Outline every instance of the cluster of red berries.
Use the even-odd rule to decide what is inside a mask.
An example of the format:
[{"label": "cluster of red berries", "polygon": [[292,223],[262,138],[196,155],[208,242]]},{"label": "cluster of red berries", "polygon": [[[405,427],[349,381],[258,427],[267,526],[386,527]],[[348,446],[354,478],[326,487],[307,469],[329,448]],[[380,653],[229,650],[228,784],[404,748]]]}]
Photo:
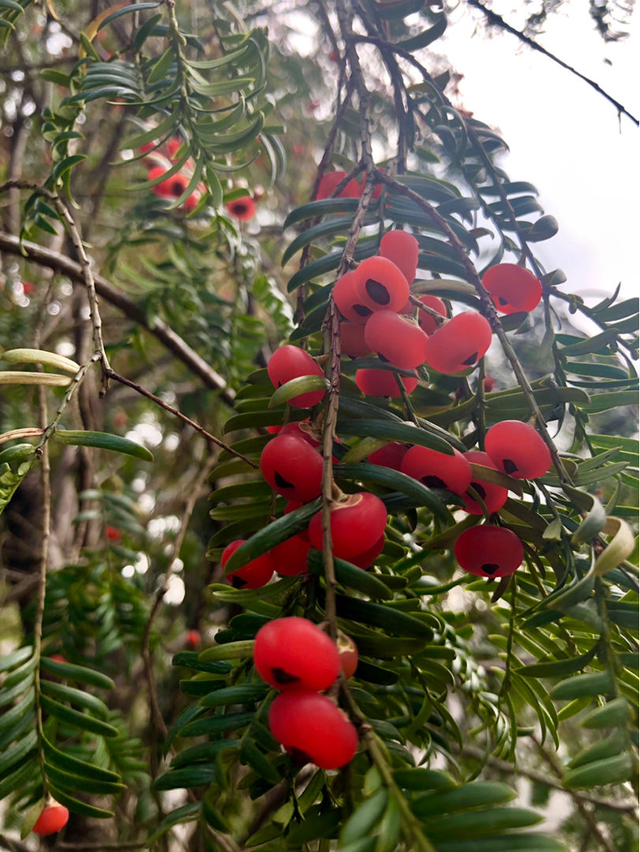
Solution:
[{"label": "cluster of red berries", "polygon": [[58,832],[67,824],[69,817],[69,812],[67,808],[53,801],[50,805],[45,806],[33,827],[32,831],[36,834],[43,836],[49,835]]},{"label": "cluster of red berries", "polygon": [[357,750],[358,738],[356,729],[346,716],[329,697],[320,694],[334,683],[341,669],[345,677],[351,677],[357,665],[357,648],[347,636],[340,636],[339,648],[322,629],[307,619],[294,616],[270,621],[257,632],[254,648],[254,664],[259,675],[268,683],[280,691],[269,709],[269,728],[280,744],[300,763],[312,762],[324,769],[337,769],[349,763]]}]

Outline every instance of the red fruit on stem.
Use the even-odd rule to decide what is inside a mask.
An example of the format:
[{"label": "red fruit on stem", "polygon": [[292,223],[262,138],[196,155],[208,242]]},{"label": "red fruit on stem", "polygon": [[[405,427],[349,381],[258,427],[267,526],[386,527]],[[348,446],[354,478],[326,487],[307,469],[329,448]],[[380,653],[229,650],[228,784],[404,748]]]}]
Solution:
[{"label": "red fruit on stem", "polygon": [[340,665],[338,650],[331,638],[318,626],[305,618],[295,617],[287,617],[273,620],[262,626],[256,635],[254,647],[254,664],[258,673],[267,683],[282,691],[293,691],[308,690],[319,692],[328,688],[335,680],[339,673]]},{"label": "red fruit on stem", "polygon": [[430,367],[443,374],[455,374],[474,366],[490,347],[492,332],[488,321],[480,314],[473,312],[465,312],[455,316],[443,325],[428,338],[425,347],[425,360]]},{"label": "red fruit on stem", "polygon": [[59,654],[55,654],[50,657],[50,658],[53,662],[54,661],[65,664],[67,661],[65,657],[63,655]]},{"label": "red fruit on stem", "polygon": [[350,322],[360,325],[364,325],[372,313],[371,308],[364,305],[360,297],[358,288],[359,280],[356,269],[347,272],[336,281],[333,290],[333,295],[334,301],[341,315]]},{"label": "red fruit on stem", "polygon": [[296,435],[288,434],[277,436],[268,442],[261,454],[260,465],[264,477],[274,490],[283,496],[304,503],[314,499],[320,495],[322,485],[322,456],[304,439]]},{"label": "red fruit on stem", "polygon": [[268,432],[273,435],[277,434],[281,431],[282,427],[283,426],[277,425],[271,425],[266,427]]},{"label": "red fruit on stem", "polygon": [[57,803],[45,806],[32,829],[33,833],[37,834],[41,836],[46,836],[58,832],[67,824],[69,817],[69,812],[67,808]]},{"label": "red fruit on stem", "polygon": [[[418,310],[418,322],[423,331],[429,336],[433,334],[438,329],[440,325],[434,317],[422,310]],[[447,314],[446,305],[437,297],[428,295],[424,295],[419,297],[420,302],[439,313],[442,317],[446,318]]]},{"label": "red fruit on stem", "polygon": [[321,442],[313,434],[308,420],[302,421],[295,421],[285,424],[281,429],[281,435],[290,434],[296,435],[306,441],[313,447],[319,447]]},{"label": "red fruit on stem", "polygon": [[108,540],[112,542],[117,542],[121,541],[122,537],[121,531],[117,528],[108,524],[105,528],[105,533]]},{"label": "red fruit on stem", "polygon": [[358,663],[358,651],[355,642],[341,630],[338,630],[337,645],[339,656],[341,670],[345,679],[349,679],[355,674]]},{"label": "red fruit on stem", "polygon": [[167,141],[166,147],[169,157],[173,159],[183,143],[182,139],[178,137],[174,137]]},{"label": "red fruit on stem", "polygon": [[268,720],[270,729],[274,736],[294,758],[298,762],[303,763],[312,762],[322,769],[337,769],[349,763],[355,754],[358,746],[358,737],[356,729],[344,713],[327,697],[314,692],[292,692],[278,695],[270,707]]},{"label": "red fruit on stem", "polygon": [[[263,587],[272,577],[274,569],[270,554],[266,553],[251,561],[238,570],[225,576],[235,588],[242,588],[255,589]],[[221,565],[223,570],[230,556],[246,541],[241,539],[230,543],[223,552],[221,558]]]},{"label": "red fruit on stem", "polygon": [[491,392],[495,388],[497,384],[497,380],[491,375],[487,374],[483,380],[483,388],[485,393]]},{"label": "red fruit on stem", "polygon": [[365,328],[365,340],[372,351],[377,353],[382,359],[399,368],[406,369],[413,369],[424,362],[424,355],[427,336],[418,325],[411,320],[389,310],[375,312],[367,321]]},{"label": "red fruit on stem", "polygon": [[409,296],[409,285],[404,275],[394,262],[384,257],[376,256],[368,258],[362,262],[355,272],[357,277],[357,291],[360,302],[373,312],[384,310],[398,312],[405,304]]},{"label": "red fruit on stem", "polygon": [[419,245],[417,239],[411,234],[402,230],[393,230],[386,233],[382,238],[379,251],[379,255],[392,261],[400,270],[410,285],[416,276],[419,254]]},{"label": "red fruit on stem", "polygon": [[297,576],[307,572],[307,557],[310,547],[307,535],[306,539],[302,534],[298,534],[277,545],[270,551],[274,567],[278,574],[282,576]]},{"label": "red fruit on stem", "polygon": [[[360,369],[356,371],[355,379],[356,384],[363,394],[368,396],[397,398],[401,396],[401,392],[396,379],[396,375],[392,371],[373,369]],[[411,394],[418,385],[418,379],[414,377],[401,376],[400,379],[405,388],[407,394]]]},{"label": "red fruit on stem", "polygon": [[[367,492],[361,492],[350,495],[346,495],[341,502],[334,503],[331,510],[331,532],[333,552],[336,557],[347,559],[363,553],[373,547],[384,533],[387,521],[387,510],[383,502],[376,496]],[[309,525],[309,538],[312,545],[321,551],[323,542],[321,513],[317,513],[312,519]]]},{"label": "red fruit on stem", "polygon": [[[282,346],[274,352],[269,360],[267,367],[269,377],[276,389],[292,379],[304,376],[313,375],[324,376],[324,372],[310,354],[298,347],[287,344]],[[325,393],[324,389],[301,394],[289,400],[289,404],[298,408],[310,408],[322,400]]]},{"label": "red fruit on stem", "polygon": [[471,483],[471,470],[469,462],[456,448],[451,456],[423,446],[412,446],[402,460],[401,471],[421,482],[428,487],[448,490],[459,495],[463,495]]},{"label": "red fruit on stem", "polygon": [[249,221],[254,218],[256,211],[256,204],[253,198],[247,196],[227,203],[224,205],[229,215],[241,221]]},{"label": "red fruit on stem", "polygon": [[[151,188],[151,191],[159,197],[166,198],[177,198],[183,194],[188,184],[188,179],[182,172],[178,172],[170,177],[166,180],[160,182]],[[148,180],[154,180],[169,171],[161,166],[155,166],[148,171]]]},{"label": "red fruit on stem", "polygon": [[366,570],[372,566],[377,558],[382,552],[384,548],[385,540],[384,535],[381,535],[377,542],[372,547],[360,554],[350,557],[350,562],[363,570]]},{"label": "red fruit on stem", "polygon": [[475,575],[487,577],[502,577],[514,573],[520,566],[524,558],[524,551],[522,543],[516,534],[509,529],[488,525],[483,525],[470,528],[464,531],[455,542],[454,551],[457,562],[467,572]]},{"label": "red fruit on stem", "polygon": [[[346,176],[346,172],[342,171],[334,171],[324,174],[320,180],[316,200],[322,200],[331,197],[336,187]],[[344,197],[346,191],[342,190],[339,197]]]},{"label": "red fruit on stem", "polygon": [[[472,475],[472,480],[470,484],[482,499],[489,513],[498,512],[504,505],[508,496],[508,490],[501,486]],[[464,454],[469,463],[473,463],[497,470],[497,467],[486,452],[478,451],[469,451]],[[476,500],[465,494],[463,497],[466,511],[470,514],[481,515],[483,511],[481,506]]]},{"label": "red fruit on stem", "polygon": [[191,648],[194,649],[200,646],[201,642],[201,637],[199,631],[193,629],[186,631],[185,636],[185,644]]},{"label": "red fruit on stem", "polygon": [[508,263],[504,263],[493,266],[487,270],[482,278],[482,283],[484,287],[490,294],[497,310],[501,313],[510,314],[522,311],[529,312],[535,309],[542,297],[542,286],[540,281],[533,272],[519,265]]},{"label": "red fruit on stem", "polygon": [[371,353],[371,349],[366,343],[364,331],[365,325],[348,322],[341,322],[340,327],[341,351],[342,355],[355,358],[361,357],[365,357]]},{"label": "red fruit on stem", "polygon": [[541,435],[533,426],[518,420],[505,420],[496,424],[489,429],[485,437],[485,450],[499,469],[514,478],[533,479],[543,476],[551,467],[551,454]]},{"label": "red fruit on stem", "polygon": [[398,442],[392,442],[370,454],[367,458],[367,462],[399,471],[401,470],[402,461],[408,450],[407,446]]}]

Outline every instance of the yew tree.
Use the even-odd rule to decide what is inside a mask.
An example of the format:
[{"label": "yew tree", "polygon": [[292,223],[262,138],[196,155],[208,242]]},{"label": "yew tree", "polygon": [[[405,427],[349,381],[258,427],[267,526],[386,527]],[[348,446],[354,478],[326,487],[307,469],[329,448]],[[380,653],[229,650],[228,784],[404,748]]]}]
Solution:
[{"label": "yew tree", "polygon": [[[0,796],[0,849],[135,849],[282,852],[629,852],[637,847],[638,592],[637,298],[588,299],[549,259],[562,236],[563,210],[545,211],[527,175],[509,175],[508,145],[487,117],[463,103],[439,41],[461,12],[428,0],[318,0],[307,5],[203,0],[0,0]],[[486,24],[533,48],[550,3],[521,31],[480,2],[467,1]],[[616,40],[618,3],[593,3],[590,11],[603,37]],[[622,104],[583,76],[616,109],[624,130],[638,123]]]}]

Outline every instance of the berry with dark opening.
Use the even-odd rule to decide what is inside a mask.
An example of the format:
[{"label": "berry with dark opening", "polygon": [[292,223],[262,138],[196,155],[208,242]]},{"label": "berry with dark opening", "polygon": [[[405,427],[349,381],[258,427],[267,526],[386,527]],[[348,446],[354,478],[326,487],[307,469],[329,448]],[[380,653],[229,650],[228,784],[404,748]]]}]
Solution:
[{"label": "berry with dark opening", "polygon": [[379,255],[392,261],[400,270],[410,285],[416,277],[419,253],[419,245],[417,239],[411,234],[402,230],[393,230],[386,233],[382,238],[379,251]]},{"label": "berry with dark opening", "polygon": [[37,834],[41,836],[46,836],[58,832],[67,824],[69,817],[69,810],[56,802],[52,804],[45,806],[32,829],[33,833]]},{"label": "berry with dark opening", "polygon": [[[331,532],[333,552],[336,557],[348,559],[372,548],[384,533],[387,521],[387,510],[381,499],[367,491],[345,496],[339,501],[334,502],[331,509]],[[309,538],[312,545],[321,551],[323,542],[321,513],[317,513],[312,519],[309,525]]]},{"label": "berry with dark opening", "polygon": [[[295,378],[312,375],[324,376],[323,371],[311,355],[301,348],[287,344],[280,347],[272,354],[267,365],[267,369],[270,380],[276,389],[287,382]],[[301,394],[289,400],[289,404],[297,408],[309,408],[320,402],[325,394],[324,389]]]},{"label": "berry with dark opening", "polygon": [[367,458],[368,462],[381,466],[400,471],[402,462],[408,450],[407,446],[398,442],[392,442],[372,453]]},{"label": "berry with dark opening", "polygon": [[[236,571],[225,576],[235,588],[242,588],[255,589],[263,587],[272,577],[274,569],[270,554],[266,553],[251,561]],[[223,570],[230,556],[246,541],[241,539],[228,544],[221,556],[221,565]]]},{"label": "berry with dark opening", "polygon": [[[498,512],[504,505],[508,496],[508,490],[501,486],[490,482],[472,474],[471,486],[482,499],[489,513]],[[468,451],[464,455],[469,462],[497,470],[497,467],[486,452],[478,451]],[[481,505],[466,493],[463,497],[466,511],[470,514],[484,514]]]},{"label": "berry with dark opening", "polygon": [[413,369],[424,362],[424,354],[427,337],[423,330],[412,320],[389,310],[375,312],[367,321],[365,328],[365,340],[369,347],[384,360],[399,368],[406,369]]},{"label": "berry with dark opening", "polygon": [[107,525],[105,528],[105,533],[108,540],[112,542],[117,542],[121,541],[122,537],[121,531],[117,528],[111,525]]},{"label": "berry with dark opening", "polygon": [[342,355],[354,358],[365,357],[371,354],[371,348],[367,345],[364,332],[365,325],[348,322],[341,322],[340,327],[341,351]]},{"label": "berry with dark opening", "polygon": [[535,309],[542,297],[542,286],[540,281],[533,272],[519,265],[508,263],[502,263],[491,267],[485,273],[482,279],[483,286],[490,294],[497,310],[504,314],[510,314],[522,311],[529,312]]},{"label": "berry with dark opening", "polygon": [[355,673],[358,663],[358,652],[357,647],[354,641],[342,631],[338,629],[337,645],[341,669],[345,679],[351,678]]},{"label": "berry with dark opening", "polygon": [[256,204],[253,198],[246,196],[224,204],[229,215],[241,221],[249,221],[254,218],[256,211]]},{"label": "berry with dark opening", "polygon": [[307,556],[310,548],[310,544],[307,537],[298,534],[277,545],[270,551],[272,559],[273,565],[278,574],[282,576],[297,576],[307,572]]},{"label": "berry with dark opening", "polygon": [[492,333],[488,321],[480,314],[473,312],[465,312],[455,316],[443,325],[428,338],[425,347],[425,360],[430,367],[443,374],[455,374],[474,366],[486,352],[490,346]]},{"label": "berry with dark opening", "polygon": [[413,446],[407,452],[402,461],[401,472],[412,477],[430,488],[444,489],[463,496],[471,482],[471,470],[469,462],[459,451],[453,448],[453,456],[422,446]]},{"label": "berry with dark opening", "polygon": [[366,570],[371,567],[382,552],[384,548],[385,540],[384,535],[381,535],[377,542],[367,550],[360,554],[351,557],[349,561],[361,569]]},{"label": "berry with dark opening", "polygon": [[347,272],[338,279],[333,289],[333,295],[334,301],[340,313],[347,321],[363,326],[372,313],[371,308],[365,305],[360,296],[358,288],[359,280],[356,270],[352,270]]},{"label": "berry with dark opening", "polygon": [[485,450],[499,469],[514,478],[533,479],[543,476],[551,467],[551,454],[541,435],[533,426],[518,420],[506,420],[497,423],[488,430],[485,437]]},{"label": "berry with dark opening", "polygon": [[293,691],[308,690],[319,692],[329,688],[339,674],[340,664],[338,650],[331,638],[319,627],[307,619],[296,616],[276,619],[265,624],[256,635],[254,647],[254,664],[258,673],[267,683],[282,691]]},{"label": "berry with dark opening", "polygon": [[190,648],[194,649],[200,646],[202,640],[199,631],[193,629],[186,631],[185,637],[185,644]]},{"label": "berry with dark opening", "polygon": [[488,525],[483,525],[470,528],[464,531],[455,542],[454,551],[457,562],[467,572],[476,575],[486,577],[502,577],[514,573],[520,566],[524,558],[524,551],[522,543],[516,534],[509,529]]},{"label": "berry with dark opening", "polygon": [[362,262],[355,272],[357,277],[357,293],[362,304],[373,312],[384,310],[398,312],[405,304],[409,296],[409,284],[400,269],[388,258],[378,256],[368,258]]},{"label": "berry with dark opening", "polygon": [[[366,396],[398,398],[402,395],[396,379],[396,375],[392,371],[373,369],[360,369],[356,371],[355,380],[358,387]],[[414,377],[401,376],[400,378],[408,395],[412,393],[418,385],[418,379]]]},{"label": "berry with dark opening", "polygon": [[322,456],[302,437],[293,434],[278,435],[269,441],[261,453],[260,466],[263,476],[273,489],[286,498],[304,503],[314,499],[320,495],[322,479]]},{"label": "berry with dark opening", "polygon": [[[418,322],[423,331],[429,336],[433,334],[438,329],[441,324],[431,315],[425,311],[418,309]],[[420,302],[435,311],[446,319],[447,313],[446,307],[443,301],[435,296],[428,295],[424,295],[419,297]]]},{"label": "berry with dark opening", "polygon": [[[166,180],[160,182],[151,188],[152,192],[159,197],[166,198],[177,198],[182,195],[188,185],[188,181],[186,177],[183,173],[179,172],[170,177]],[[153,180],[165,174],[168,170],[160,166],[155,166],[148,171],[148,180]]]},{"label": "berry with dark opening", "polygon": [[270,707],[268,719],[271,732],[297,763],[312,762],[322,769],[337,769],[349,763],[356,753],[358,745],[358,737],[356,729],[344,713],[326,696],[313,692],[289,692],[277,696]]}]

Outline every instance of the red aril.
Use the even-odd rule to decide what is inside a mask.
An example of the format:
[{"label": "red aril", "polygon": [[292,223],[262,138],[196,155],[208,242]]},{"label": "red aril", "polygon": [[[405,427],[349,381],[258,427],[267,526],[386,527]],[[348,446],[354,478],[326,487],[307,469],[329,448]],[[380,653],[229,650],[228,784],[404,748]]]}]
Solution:
[{"label": "red aril", "polygon": [[268,442],[261,453],[260,466],[263,476],[273,489],[283,496],[303,503],[314,499],[320,495],[322,484],[322,457],[305,438],[292,434],[276,435]]},{"label": "red aril", "polygon": [[[396,375],[392,371],[373,369],[360,369],[356,371],[355,380],[358,387],[366,396],[398,398],[402,395],[396,379]],[[400,378],[408,394],[412,393],[418,385],[418,378],[402,376]]]},{"label": "red aril", "polygon": [[114,542],[119,542],[122,538],[122,534],[120,530],[116,527],[109,525],[105,526],[105,533],[109,541]]},{"label": "red aril", "polygon": [[[472,474],[472,480],[470,485],[482,499],[489,513],[498,512],[504,505],[508,496],[508,490],[501,486],[490,482]],[[497,470],[497,467],[486,452],[478,451],[468,451],[464,455],[468,462]],[[466,511],[470,514],[483,514],[482,505],[466,493],[463,497]]]},{"label": "red aril", "polygon": [[32,829],[33,833],[37,834],[41,836],[46,836],[58,832],[67,824],[69,817],[69,812],[67,808],[57,803],[45,806]]},{"label": "red aril", "polygon": [[464,455],[454,448],[451,456],[423,446],[412,446],[404,456],[401,466],[401,471],[417,480],[430,488],[444,489],[463,496],[471,482],[471,470],[469,462]]},{"label": "red aril", "polygon": [[551,454],[543,438],[533,426],[518,420],[506,420],[496,424],[489,429],[485,437],[485,450],[499,469],[514,478],[534,479],[544,475],[551,467]]},{"label": "red aril", "polygon": [[507,263],[502,263],[491,267],[487,270],[482,278],[482,284],[489,293],[498,311],[505,314],[510,314],[521,311],[530,312],[539,304],[542,296],[542,286],[540,281],[533,272],[519,265]]},{"label": "red aril", "polygon": [[[331,532],[333,553],[337,557],[346,559],[363,553],[373,547],[384,533],[387,521],[387,510],[383,502],[376,496],[367,492],[346,495],[339,501],[334,502],[331,509]],[[309,538],[312,546],[322,551],[323,547],[322,524],[321,513],[317,513],[312,519],[309,525]]]},{"label": "red aril", "polygon": [[383,235],[380,245],[379,254],[393,262],[400,270],[410,285],[415,279],[419,253],[419,245],[417,240],[414,236],[403,230],[391,230]]},{"label": "red aril", "polygon": [[[333,171],[323,175],[320,180],[316,197],[316,200],[322,200],[331,197],[336,187],[346,176],[346,172],[342,171]],[[345,193],[344,189],[340,192],[339,197],[344,197]]]},{"label": "red aril", "polygon": [[273,565],[278,574],[282,576],[296,576],[307,572],[307,557],[310,547],[308,536],[306,538],[298,534],[277,545],[270,551]]},{"label": "red aril", "polygon": [[[428,312],[418,309],[418,322],[423,331],[429,336],[433,334],[441,325],[436,318],[431,315]],[[438,313],[445,319],[447,315],[447,310],[445,304],[437,297],[429,295],[424,295],[419,297],[420,302]]]},{"label": "red aril", "polygon": [[[241,568],[225,576],[235,588],[242,588],[255,589],[263,587],[272,578],[274,567],[270,554],[266,553],[249,562]],[[231,555],[246,541],[242,539],[230,543],[224,550],[221,557],[221,566],[223,570]]]},{"label": "red aril", "polygon": [[185,636],[185,644],[191,648],[194,649],[200,646],[201,642],[201,637],[199,631],[193,629],[186,631]]},{"label": "red aril", "polygon": [[[169,177],[167,180],[160,182],[151,188],[152,192],[159,197],[166,198],[178,198],[183,194],[189,182],[185,175],[181,171]],[[168,170],[161,166],[156,166],[150,169],[147,176],[149,180],[153,180],[165,174]]]},{"label": "red aril", "polygon": [[360,296],[358,287],[359,281],[356,269],[347,272],[338,279],[334,286],[332,295],[339,312],[348,321],[356,324],[363,325],[372,313],[372,309],[364,304]]},{"label": "red aril", "polygon": [[376,353],[384,360],[401,369],[413,369],[424,362],[424,355],[427,336],[417,324],[410,319],[389,310],[375,312],[367,321],[365,328],[365,340],[372,351]]},{"label": "red aril", "polygon": [[358,746],[358,738],[357,731],[344,712],[337,707],[328,697],[314,692],[290,692],[277,696],[270,707],[268,720],[270,729],[276,739],[297,762],[302,763],[312,762],[322,769],[337,769],[349,763],[355,754]]},{"label": "red aril", "polygon": [[366,570],[372,566],[377,558],[382,552],[384,548],[385,540],[384,535],[381,535],[377,542],[371,547],[362,553],[351,557],[349,561],[361,569]]},{"label": "red aril", "polygon": [[473,312],[465,312],[455,316],[444,324],[428,338],[425,347],[425,360],[430,367],[443,374],[455,374],[476,365],[478,361],[487,351],[491,342],[491,328],[487,320],[480,314]]},{"label": "red aril", "polygon": [[342,355],[354,358],[365,357],[371,353],[371,349],[367,344],[365,338],[365,325],[347,322],[341,322],[340,327],[341,351]]},{"label": "red aril", "polygon": [[483,389],[485,393],[489,393],[489,392],[493,391],[497,384],[497,381],[491,374],[486,374],[483,380]]},{"label": "red aril", "polygon": [[349,679],[355,674],[358,663],[358,651],[355,642],[342,631],[338,630],[337,647],[339,655],[340,665],[344,678]]},{"label": "red aril", "polygon": [[339,673],[340,665],[338,650],[331,638],[318,626],[305,618],[295,617],[288,617],[273,620],[262,626],[256,635],[254,647],[254,664],[259,675],[269,684],[282,691],[311,690],[317,692],[327,689],[335,680]]},{"label": "red aril", "polygon": [[256,203],[253,198],[246,196],[224,204],[225,207],[230,216],[241,221],[249,221],[254,218],[256,211]]},{"label": "red aril", "polygon": [[282,427],[283,426],[277,425],[271,425],[266,427],[268,432],[273,435],[277,434],[281,431]]},{"label": "red aril", "polygon": [[285,424],[281,429],[280,434],[285,435],[296,435],[304,440],[313,447],[320,447],[320,441],[315,437],[310,428],[309,420],[305,420],[303,421],[296,421]]},{"label": "red aril", "polygon": [[409,286],[405,277],[399,268],[390,260],[384,257],[376,256],[364,260],[356,270],[357,282],[357,291],[360,302],[371,311],[387,310],[398,312],[405,304],[409,296]]},{"label": "red aril", "polygon": [[371,463],[400,471],[401,467],[402,461],[408,450],[407,445],[397,442],[392,442],[373,452],[367,457],[367,461]]},{"label": "red aril", "polygon": [[487,577],[502,577],[514,573],[522,563],[524,556],[523,546],[518,536],[509,529],[488,525],[483,525],[470,528],[464,531],[455,542],[454,551],[457,562],[467,572],[475,575]]},{"label": "red aril", "polygon": [[[312,375],[324,376],[324,372],[313,358],[305,351],[295,346],[287,344],[282,346],[274,352],[269,360],[267,367],[268,374],[273,386],[277,388],[295,378]],[[298,408],[309,408],[317,404],[323,399],[325,393],[324,389],[301,394],[289,400],[289,404]]]}]

